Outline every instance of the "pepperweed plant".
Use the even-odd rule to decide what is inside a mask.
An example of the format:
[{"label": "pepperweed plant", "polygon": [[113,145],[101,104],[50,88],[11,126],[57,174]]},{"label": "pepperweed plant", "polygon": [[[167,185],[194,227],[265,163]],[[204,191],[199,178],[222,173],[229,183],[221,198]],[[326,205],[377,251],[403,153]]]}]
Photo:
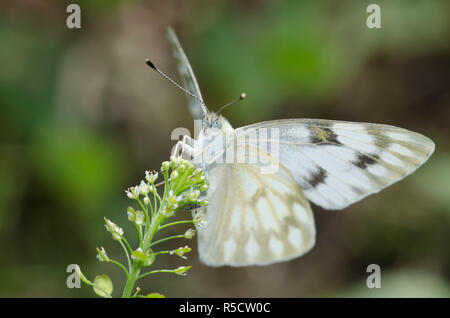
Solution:
[{"label": "pepperweed plant", "polygon": [[[158,183],[158,172],[145,171],[145,180],[141,181],[139,185],[132,187],[125,191],[128,198],[135,201],[138,208],[128,207],[127,212],[128,220],[134,224],[139,238],[139,246],[133,250],[126,238],[123,229],[105,217],[105,228],[112,235],[112,239],[118,242],[123,248],[127,261],[126,265],[110,258],[103,247],[97,248],[97,258],[102,262],[110,263],[118,266],[124,271],[126,278],[126,283],[122,293],[122,297],[165,297],[158,293],[152,293],[145,296],[139,294],[140,288],[133,289],[138,280],[150,275],[158,273],[171,273],[184,276],[192,266],[181,266],[175,269],[162,269],[148,270],[157,256],[166,254],[173,255],[186,259],[185,254],[191,251],[191,247],[185,246],[170,250],[155,250],[158,244],[165,241],[175,239],[191,239],[195,234],[195,229],[190,229],[181,235],[167,236],[155,241],[153,240],[156,233],[169,227],[184,223],[191,223],[201,226],[202,218],[195,213],[193,219],[169,222],[179,208],[202,206],[207,205],[207,201],[200,199],[200,194],[208,189],[208,183],[202,171],[194,168],[194,164],[179,157],[173,157],[162,163],[161,170],[163,181]],[[107,275],[99,275],[92,281],[88,280],[77,265],[76,269],[81,281],[92,287],[97,295],[108,298],[112,297],[113,284]],[[160,196],[157,187],[163,185],[164,189]]]}]

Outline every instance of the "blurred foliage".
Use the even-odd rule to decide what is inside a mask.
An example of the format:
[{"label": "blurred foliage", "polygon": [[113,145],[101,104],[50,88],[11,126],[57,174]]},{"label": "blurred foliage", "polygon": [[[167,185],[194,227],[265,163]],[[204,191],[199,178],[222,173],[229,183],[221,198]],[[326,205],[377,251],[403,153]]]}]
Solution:
[{"label": "blurred foliage", "polygon": [[[92,278],[99,271],[94,248],[103,244],[113,257],[115,245],[108,246],[108,235],[103,228],[103,215],[125,226],[127,200],[122,191],[139,180],[146,169],[154,169],[167,158],[174,141],[170,141],[170,132],[178,126],[192,128],[184,96],[142,64],[148,56],[170,74],[175,74],[175,66],[165,35],[167,25],[174,26],[197,75],[206,102],[214,110],[245,91],[248,99],[224,111],[234,126],[279,118],[312,117],[393,124],[423,133],[436,141],[436,152],[426,165],[405,180],[340,212],[324,211],[314,206],[318,234],[316,247],[301,259],[265,267],[237,268],[209,268],[199,263],[194,251],[191,256],[194,266],[188,279],[166,276],[150,279],[143,289],[160,291],[166,296],[219,297],[271,296],[276,297],[329,296],[354,297],[395,297],[426,296],[449,297],[450,275],[449,231],[450,217],[450,127],[449,2],[445,0],[419,0],[377,1],[382,11],[382,29],[372,31],[366,27],[366,6],[373,1],[263,1],[124,1],[78,1],[82,9],[82,29],[70,30],[65,27],[67,1],[18,1],[0,3],[0,57],[3,62],[0,74],[0,259],[0,296],[48,297],[92,296],[90,289],[70,290],[65,285],[67,264],[79,263]],[[382,271],[382,289],[366,289],[366,266],[372,263],[380,264]],[[177,267],[180,260],[170,259],[160,267]],[[108,274],[115,282],[121,274],[112,268]]]}]

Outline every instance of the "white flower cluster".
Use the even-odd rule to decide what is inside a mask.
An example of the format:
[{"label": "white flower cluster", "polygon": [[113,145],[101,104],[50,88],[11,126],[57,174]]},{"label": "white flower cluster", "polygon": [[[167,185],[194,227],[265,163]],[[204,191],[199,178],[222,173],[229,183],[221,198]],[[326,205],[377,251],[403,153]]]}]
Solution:
[{"label": "white flower cluster", "polygon": [[153,172],[145,171],[145,178],[147,181],[142,180],[139,185],[137,185],[126,190],[125,191],[126,194],[128,198],[133,199],[139,199],[140,196],[144,196],[144,203],[147,204],[150,202],[147,196],[149,193],[153,193],[156,192],[156,188],[154,184],[158,177],[158,173],[157,172]]}]

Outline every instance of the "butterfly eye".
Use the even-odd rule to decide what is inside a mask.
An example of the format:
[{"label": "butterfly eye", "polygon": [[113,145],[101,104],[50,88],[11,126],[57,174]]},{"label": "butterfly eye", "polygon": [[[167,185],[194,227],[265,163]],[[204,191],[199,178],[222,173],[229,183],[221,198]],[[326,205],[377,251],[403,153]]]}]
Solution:
[{"label": "butterfly eye", "polygon": [[216,120],[212,122],[211,127],[220,129],[221,127],[222,126],[220,121],[218,120]]}]

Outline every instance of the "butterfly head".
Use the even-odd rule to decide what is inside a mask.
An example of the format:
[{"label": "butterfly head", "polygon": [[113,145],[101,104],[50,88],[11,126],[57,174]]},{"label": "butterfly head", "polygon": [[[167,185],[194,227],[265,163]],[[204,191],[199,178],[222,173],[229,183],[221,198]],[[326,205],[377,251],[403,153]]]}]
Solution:
[{"label": "butterfly head", "polygon": [[227,131],[231,129],[232,130],[233,129],[231,125],[227,119],[221,115],[216,113],[210,112],[208,112],[205,117],[204,122],[204,128],[207,129],[215,129],[223,131]]},{"label": "butterfly head", "polygon": [[221,131],[226,132],[234,129],[232,127],[230,124],[227,119],[220,115],[221,111],[223,110],[227,107],[245,98],[246,97],[246,93],[241,93],[239,97],[235,100],[223,106],[215,113],[208,110],[206,106],[205,105],[204,120],[205,128],[223,130]]}]

